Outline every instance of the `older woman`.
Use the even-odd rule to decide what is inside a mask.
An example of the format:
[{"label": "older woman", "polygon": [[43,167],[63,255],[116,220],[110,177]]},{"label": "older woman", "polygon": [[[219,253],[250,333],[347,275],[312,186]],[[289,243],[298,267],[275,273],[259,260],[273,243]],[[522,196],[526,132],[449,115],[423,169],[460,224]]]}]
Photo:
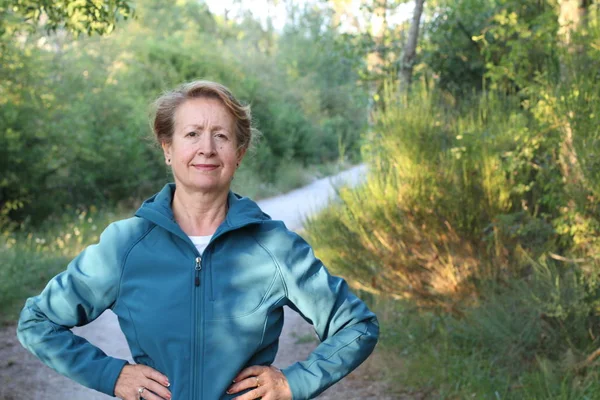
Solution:
[{"label": "older woman", "polygon": [[[28,299],[20,317],[17,334],[22,344],[53,369],[90,388],[127,400],[189,399],[294,400],[313,398],[346,375],[368,357],[376,344],[378,333],[377,319],[359,299],[350,293],[344,280],[330,275],[305,241],[279,221],[271,220],[252,200],[230,192],[230,183],[250,144],[252,132],[249,109],[242,106],[224,85],[196,80],[158,98],[153,130],[163,150],[166,164],[171,166],[175,183],[166,185],[159,193],[143,203],[133,218],[113,223],[102,234],[99,243],[87,248],[70,263],[66,271],[53,278],[39,296]],[[313,324],[321,342],[308,358],[281,370],[271,366],[277,352],[286,304]],[[69,328],[89,323],[109,307],[117,315],[136,364],[108,356],[84,339],[73,334]]]}]

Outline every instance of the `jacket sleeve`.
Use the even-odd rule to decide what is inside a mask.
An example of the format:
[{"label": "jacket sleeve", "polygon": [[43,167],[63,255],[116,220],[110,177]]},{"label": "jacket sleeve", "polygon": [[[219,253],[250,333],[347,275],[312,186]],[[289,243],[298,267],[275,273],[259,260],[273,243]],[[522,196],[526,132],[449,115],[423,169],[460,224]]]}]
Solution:
[{"label": "jacket sleeve", "polygon": [[132,241],[124,239],[122,223],[112,223],[102,234],[99,243],[88,247],[68,265],[67,270],[54,277],[47,285],[40,295],[28,299],[20,315],[17,330],[17,336],[21,344],[51,368],[83,385],[114,397],[114,386],[126,361],[110,357],[86,340],[72,333],[70,327],[88,324],[116,302],[124,252],[124,244]]},{"label": "jacket sleeve", "polygon": [[321,342],[305,361],[298,362],[282,370],[290,385],[294,400],[312,399],[329,387],[348,374],[365,360],[372,352],[377,342],[379,333],[379,325],[376,317],[359,298],[350,292],[347,283],[341,278],[330,275],[320,260],[316,258],[310,245],[295,233],[287,231],[285,243],[276,251],[289,306],[301,314],[303,318],[313,325]]}]

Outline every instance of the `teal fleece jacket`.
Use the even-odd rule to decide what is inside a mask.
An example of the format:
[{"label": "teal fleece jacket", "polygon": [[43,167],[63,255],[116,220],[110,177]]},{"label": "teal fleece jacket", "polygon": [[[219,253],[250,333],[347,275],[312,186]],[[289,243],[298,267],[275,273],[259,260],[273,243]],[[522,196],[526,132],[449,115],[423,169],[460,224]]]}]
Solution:
[{"label": "teal fleece jacket", "polygon": [[22,344],[51,368],[83,385],[113,396],[116,381],[126,361],[108,356],[98,348],[71,332],[70,327],[88,324],[109,308],[116,314],[136,363],[148,365],[169,377],[173,399],[213,400],[234,398],[245,392],[229,395],[225,393],[233,378],[244,368],[253,365],[271,365],[276,355],[283,324],[283,306],[287,305],[313,325],[321,342],[306,360],[298,362],[282,370],[290,385],[294,400],[313,398],[350,372],[369,356],[377,342],[379,330],[376,316],[351,292],[343,279],[330,275],[308,244],[298,235],[288,230],[282,222],[273,220],[251,200],[229,191],[227,217],[218,228],[204,252],[200,254],[175,221],[171,207],[175,184],[167,184],[161,192],[144,202],[133,218],[110,224],[102,234],[99,243],[88,247],[69,264],[66,271],[53,278],[40,295],[28,299],[19,319],[17,335]]}]

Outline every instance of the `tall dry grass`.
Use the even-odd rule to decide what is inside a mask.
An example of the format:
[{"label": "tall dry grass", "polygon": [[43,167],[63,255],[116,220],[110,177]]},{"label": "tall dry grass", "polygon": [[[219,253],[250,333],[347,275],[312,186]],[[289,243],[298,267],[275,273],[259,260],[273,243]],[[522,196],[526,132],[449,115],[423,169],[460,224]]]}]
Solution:
[{"label": "tall dry grass", "polygon": [[[532,203],[538,194],[530,190],[537,177],[535,168],[527,163],[530,150],[528,143],[535,138],[530,128],[532,123],[513,99],[492,94],[458,106],[445,101],[432,90],[422,88],[420,94],[411,98],[410,103],[400,104],[390,93],[385,111],[378,115],[375,128],[367,137],[363,152],[369,167],[369,177],[364,185],[356,189],[340,188],[338,202],[316,217],[307,221],[307,233],[319,249],[319,253],[336,272],[348,277],[358,287],[372,292],[413,299],[424,305],[456,311],[458,304],[464,301],[475,301],[478,295],[477,281],[515,276],[521,273],[521,265],[508,260],[520,251],[509,232],[505,232],[503,216],[520,218],[527,223],[535,212],[533,204],[524,206],[532,211],[530,215],[513,214],[523,210],[523,202]],[[537,239],[543,246],[553,242],[553,229],[540,226],[543,237]]]}]

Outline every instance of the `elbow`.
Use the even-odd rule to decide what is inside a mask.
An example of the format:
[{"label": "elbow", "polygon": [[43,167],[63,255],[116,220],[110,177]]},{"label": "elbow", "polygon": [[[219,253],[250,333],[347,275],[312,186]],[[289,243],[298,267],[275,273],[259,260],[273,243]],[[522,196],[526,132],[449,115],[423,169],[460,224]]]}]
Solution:
[{"label": "elbow", "polygon": [[377,343],[379,339],[380,329],[378,318],[374,315],[368,320],[367,321],[367,331],[365,335],[369,337],[369,338],[372,343],[372,347],[374,348]]},{"label": "elbow", "polygon": [[47,318],[37,306],[35,305],[34,298],[29,298],[20,314],[16,331],[16,335],[19,341],[23,346],[31,351],[32,347],[43,340],[54,332],[54,328],[49,322]]},{"label": "elbow", "polygon": [[378,318],[374,315],[364,321],[364,330],[363,335],[359,336],[357,340],[362,351],[365,359],[371,354],[379,340],[379,331],[380,333]]},{"label": "elbow", "polygon": [[377,339],[379,337],[380,327],[379,322],[377,316],[373,315],[373,316],[370,320],[370,327],[371,325],[374,333]]},{"label": "elbow", "polygon": [[369,318],[363,321],[364,326],[364,330],[362,334],[356,339],[358,354],[360,354],[358,361],[361,363],[367,359],[371,355],[375,348],[378,342],[379,336],[379,324],[376,316],[373,315]]},{"label": "elbow", "polygon": [[21,312],[19,317],[16,331],[16,335],[19,341],[23,347],[28,348],[31,343],[37,341],[32,337],[32,333],[35,332],[35,327],[39,322],[39,317],[36,312],[31,308],[35,306],[32,303],[32,299],[28,299],[24,307]]}]

